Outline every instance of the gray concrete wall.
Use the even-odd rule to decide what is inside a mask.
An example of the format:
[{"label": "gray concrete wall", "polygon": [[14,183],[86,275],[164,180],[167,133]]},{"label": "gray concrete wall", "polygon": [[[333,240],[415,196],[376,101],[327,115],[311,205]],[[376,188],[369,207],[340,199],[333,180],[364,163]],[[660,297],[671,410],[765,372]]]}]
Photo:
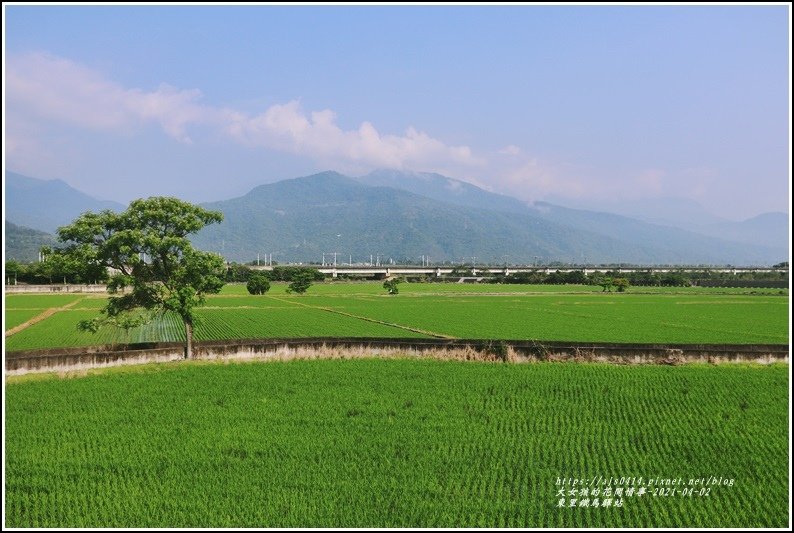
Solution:
[{"label": "gray concrete wall", "polygon": [[103,284],[79,285],[74,284],[32,285],[21,284],[19,285],[5,285],[5,294],[22,293],[107,293],[107,286]]},{"label": "gray concrete wall", "polygon": [[[769,363],[789,361],[789,349],[788,345],[689,345],[586,343],[517,340],[513,341],[422,339],[311,338],[307,339],[291,339],[215,341],[197,343],[194,348],[195,359],[208,360],[278,360],[320,358],[395,357],[427,357],[445,359],[521,362],[542,361],[556,361],[605,362],[623,364],[661,364],[745,362]],[[9,352],[5,356],[6,373],[10,375],[34,372],[59,372],[122,365],[177,361],[184,359],[184,346],[180,343],[146,343],[140,344]]]}]

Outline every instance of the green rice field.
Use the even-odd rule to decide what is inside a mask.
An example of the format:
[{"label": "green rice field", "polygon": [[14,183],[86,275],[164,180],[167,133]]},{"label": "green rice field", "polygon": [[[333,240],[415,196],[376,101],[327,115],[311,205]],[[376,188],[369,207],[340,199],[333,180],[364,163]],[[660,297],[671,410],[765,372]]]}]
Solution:
[{"label": "green rice field", "polygon": [[[563,363],[508,364],[397,359],[359,359],[227,364],[188,362],[89,371],[87,376],[63,380],[52,374],[7,378],[5,403],[5,526],[10,527],[689,527],[787,527],[789,507],[788,365],[738,365],[633,366]],[[562,482],[581,480],[574,496]]]},{"label": "green rice field", "polygon": [[[788,315],[788,291],[708,288],[633,288],[627,293],[603,293],[599,287],[587,286],[457,284],[400,284],[400,294],[389,297],[379,283],[322,283],[313,285],[304,296],[285,294],[285,285],[276,283],[266,296],[250,296],[242,285],[227,285],[220,294],[208,297],[206,305],[199,311],[200,321],[195,330],[196,340],[245,338],[338,337],[419,337],[425,336],[494,339],[527,339],[557,341],[667,343],[785,344],[789,343]],[[6,338],[6,350],[14,350],[152,341],[183,341],[183,327],[176,317],[166,316],[146,326],[126,331],[107,327],[96,334],[77,331],[76,323],[94,316],[105,301],[101,295],[40,295],[12,294],[5,297],[6,331],[51,308],[69,307]]]}]

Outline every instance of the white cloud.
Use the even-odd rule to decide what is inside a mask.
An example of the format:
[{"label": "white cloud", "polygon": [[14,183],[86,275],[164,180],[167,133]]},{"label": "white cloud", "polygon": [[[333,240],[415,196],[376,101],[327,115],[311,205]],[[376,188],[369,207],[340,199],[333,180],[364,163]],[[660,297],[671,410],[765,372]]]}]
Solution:
[{"label": "white cloud", "polygon": [[521,149],[515,145],[511,144],[502,148],[497,152],[500,154],[514,156],[521,154]]},{"label": "white cloud", "polygon": [[140,89],[127,89],[116,83],[107,80],[94,71],[69,60],[42,53],[30,53],[25,55],[8,57],[6,71],[6,92],[9,105],[23,108],[36,116],[50,120],[56,120],[95,130],[126,131],[149,122],[158,123],[168,135],[182,142],[191,142],[186,132],[187,126],[210,119],[215,113],[211,109],[201,106],[196,101],[202,96],[199,90],[179,90],[167,85],[161,85],[157,90],[148,92]]},{"label": "white cloud", "polygon": [[[513,195],[524,200],[542,199],[550,195],[571,198],[608,198],[624,194],[658,194],[666,189],[667,176],[664,171],[652,168],[619,178],[610,173],[534,158],[513,143],[496,151],[489,160],[477,155],[467,146],[450,145],[410,126],[402,134],[382,133],[371,121],[363,121],[357,128],[345,129],[339,126],[335,112],[329,109],[305,111],[298,100],[272,105],[257,114],[202,103],[202,93],[196,89],[185,90],[163,84],[153,90],[126,87],[83,65],[45,53],[30,53],[8,57],[6,63],[6,153],[9,161],[21,171],[38,172],[61,164],[76,151],[63,132],[74,126],[91,130],[130,134],[147,125],[156,125],[168,136],[182,143],[192,143],[191,135],[213,132],[242,145],[280,151],[311,158],[320,169],[333,169],[349,173],[363,173],[378,168],[433,172],[456,177],[490,191]],[[693,169],[699,183],[709,179],[708,171]],[[61,137],[47,133],[56,128]]]},{"label": "white cloud", "polygon": [[343,130],[337,125],[335,113],[329,109],[305,113],[297,101],[273,105],[260,114],[253,116],[231,109],[200,105],[201,92],[195,89],[183,90],[164,84],[153,91],[126,88],[105,78],[95,71],[66,59],[43,53],[31,53],[7,58],[6,86],[9,105],[25,109],[35,117],[60,121],[89,129],[125,132],[148,123],[157,123],[167,135],[181,142],[192,142],[187,129],[200,124],[208,125],[224,132],[237,142],[303,155],[328,163],[376,168],[383,167],[400,169],[415,168],[426,170],[482,166],[486,161],[475,156],[468,146],[451,146],[411,127],[402,135],[382,134],[367,120],[354,130]]},{"label": "white cloud", "polygon": [[252,117],[237,113],[230,114],[230,121],[225,130],[234,138],[249,145],[279,149],[328,161],[336,160],[341,163],[352,163],[372,168],[382,167],[400,169],[420,168],[434,170],[443,165],[476,166],[484,165],[485,161],[473,155],[468,146],[450,146],[413,128],[408,128],[404,135],[381,134],[371,122],[365,121],[355,130],[343,130],[337,125],[335,113],[330,110],[316,111],[309,114],[303,111],[298,101],[292,101],[286,104],[272,106],[263,113]]},{"label": "white cloud", "polygon": [[498,180],[498,182],[502,191],[527,201],[541,199],[545,196],[552,194],[557,194],[572,197],[580,197],[586,194],[592,185],[582,179],[571,169],[562,168],[558,165],[553,165],[535,158],[526,159],[518,166],[506,168]]}]

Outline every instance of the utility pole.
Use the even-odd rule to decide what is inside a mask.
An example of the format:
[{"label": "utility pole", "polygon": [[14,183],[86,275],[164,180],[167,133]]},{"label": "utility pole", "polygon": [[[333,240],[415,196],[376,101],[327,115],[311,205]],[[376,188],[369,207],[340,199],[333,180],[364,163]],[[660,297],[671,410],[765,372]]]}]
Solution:
[{"label": "utility pole", "polygon": [[257,266],[260,266],[260,255],[261,254],[257,253]]}]

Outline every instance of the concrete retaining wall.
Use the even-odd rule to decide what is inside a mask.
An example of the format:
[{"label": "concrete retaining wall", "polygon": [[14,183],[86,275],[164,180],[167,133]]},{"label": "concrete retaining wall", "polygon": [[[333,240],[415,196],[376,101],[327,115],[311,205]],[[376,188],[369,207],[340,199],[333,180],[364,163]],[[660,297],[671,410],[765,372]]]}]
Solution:
[{"label": "concrete retaining wall", "polygon": [[22,293],[107,293],[107,286],[103,284],[77,285],[76,284],[55,284],[51,285],[5,285],[5,294]]},{"label": "concrete retaining wall", "polygon": [[[354,338],[310,338],[306,339],[245,339],[230,341],[212,341],[197,343],[194,348],[194,358],[204,360],[281,360],[303,358],[407,357],[428,357],[446,359],[522,362],[546,360],[557,361],[606,362],[624,364],[677,364],[693,362],[711,363],[734,362],[755,362],[759,363],[788,362],[790,348],[786,345],[685,345],[589,343],[513,340],[498,341],[477,339],[469,340]],[[100,367],[183,360],[185,347],[180,343],[143,343],[139,344],[8,352],[5,356],[6,373],[11,375],[33,372],[57,372]]]}]

